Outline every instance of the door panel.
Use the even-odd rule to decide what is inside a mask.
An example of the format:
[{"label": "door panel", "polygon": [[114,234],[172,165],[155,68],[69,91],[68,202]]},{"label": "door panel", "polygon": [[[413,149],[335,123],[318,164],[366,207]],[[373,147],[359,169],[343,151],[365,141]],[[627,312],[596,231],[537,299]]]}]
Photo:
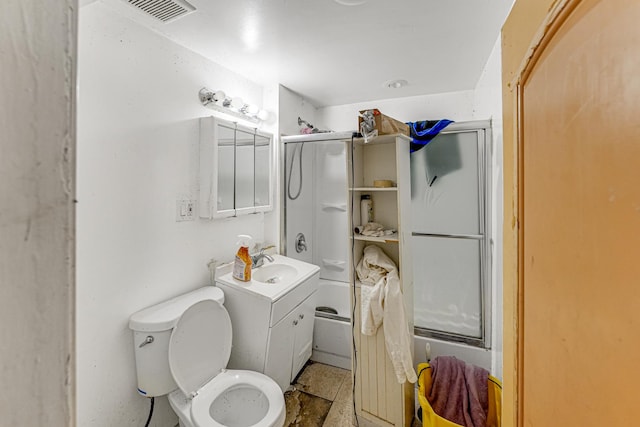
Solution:
[{"label": "door panel", "polygon": [[640,96],[640,56],[636,53],[640,40],[640,3],[628,0],[566,2],[571,13],[563,15],[551,26],[526,71],[520,87],[519,121],[520,179],[516,193],[520,204],[519,279],[518,372],[520,409],[519,426],[624,426],[637,424],[635,410],[639,403],[637,390],[640,374],[636,361],[640,343],[640,293],[637,289],[640,278],[640,139],[638,100]]},{"label": "door panel", "polygon": [[292,362],[290,375],[292,380],[296,377],[305,364],[311,356],[312,352],[314,317],[316,303],[315,292],[306,299],[294,310],[295,314],[295,324],[293,330],[294,337]]},{"label": "door panel", "polygon": [[255,173],[254,175],[255,161],[254,134],[237,129],[236,131],[235,158],[235,210],[251,208],[255,207]]},{"label": "door panel", "polygon": [[412,214],[413,230],[424,233],[447,234],[481,234],[480,214],[483,194],[479,171],[479,132],[458,132],[439,135],[423,148],[411,154],[411,170]]},{"label": "door panel", "polygon": [[413,264],[414,277],[419,278],[420,286],[414,286],[414,326],[442,332],[477,338],[482,338],[482,323],[481,248],[482,240],[417,236],[411,238],[413,254],[419,254]]},{"label": "door panel", "polygon": [[270,329],[269,334],[269,339],[267,345],[268,352],[266,357],[264,373],[268,376],[276,381],[284,392],[290,384],[291,380],[291,364],[294,341],[294,334],[293,323],[296,315],[295,310],[291,312]]},{"label": "door panel", "polygon": [[218,150],[217,154],[218,158],[217,167],[217,197],[218,199],[215,205],[217,211],[229,211],[234,209],[235,177],[234,173],[235,155],[235,130],[220,124],[217,129],[218,135]]}]

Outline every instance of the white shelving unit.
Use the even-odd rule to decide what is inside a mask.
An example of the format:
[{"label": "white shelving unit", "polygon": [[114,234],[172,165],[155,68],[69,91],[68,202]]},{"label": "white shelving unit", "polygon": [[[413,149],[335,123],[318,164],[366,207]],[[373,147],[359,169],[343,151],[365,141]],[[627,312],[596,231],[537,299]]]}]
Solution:
[{"label": "white shelving unit", "polygon": [[398,233],[394,233],[390,235],[380,236],[368,236],[355,233],[354,232],[353,237],[355,240],[364,241],[376,242],[385,243],[398,243],[399,241]]},{"label": "white shelving unit", "polygon": [[[414,385],[409,383],[399,384],[386,350],[383,328],[379,328],[375,336],[361,335],[360,289],[362,285],[355,276],[355,267],[361,259],[365,246],[373,244],[379,246],[397,264],[404,298],[409,331],[413,332],[413,272],[409,245],[411,241],[410,210],[410,177],[409,138],[403,135],[384,135],[365,143],[359,139],[347,142],[347,165],[348,187],[351,198],[348,208],[351,228],[349,243],[354,248],[350,258],[352,297],[351,305],[354,309],[354,337],[356,352],[353,356],[355,376],[355,398],[356,414],[361,426],[411,426],[414,412]],[[396,229],[396,233],[387,236],[373,237],[356,234],[354,229],[360,222],[360,197],[365,194],[370,196],[373,203],[374,221],[389,229]],[[391,180],[397,186],[380,188],[372,186],[375,180]]]},{"label": "white shelving unit", "polygon": [[351,191],[364,192],[381,192],[398,191],[397,187],[358,187],[354,188],[350,188],[349,190]]}]

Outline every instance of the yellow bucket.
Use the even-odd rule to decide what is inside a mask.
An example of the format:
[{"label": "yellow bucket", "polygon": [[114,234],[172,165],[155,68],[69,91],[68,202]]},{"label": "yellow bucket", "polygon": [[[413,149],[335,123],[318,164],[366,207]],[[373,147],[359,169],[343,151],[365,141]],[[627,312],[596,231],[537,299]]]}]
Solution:
[{"label": "yellow bucket", "polygon": [[[430,390],[432,384],[431,369],[429,363],[422,363],[418,365],[418,383],[419,387],[418,392],[418,397],[420,405],[422,409],[422,427],[461,427],[460,425],[447,420],[435,413],[426,397]],[[489,403],[488,408],[487,427],[501,427],[501,413],[502,385],[499,379],[489,375],[488,382],[488,399]]]}]

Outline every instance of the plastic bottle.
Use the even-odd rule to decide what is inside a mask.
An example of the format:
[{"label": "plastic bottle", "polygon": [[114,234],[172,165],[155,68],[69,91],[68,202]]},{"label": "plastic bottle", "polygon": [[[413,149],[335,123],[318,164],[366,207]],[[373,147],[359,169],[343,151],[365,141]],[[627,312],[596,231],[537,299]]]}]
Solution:
[{"label": "plastic bottle", "polygon": [[249,254],[249,246],[252,240],[252,237],[248,235],[239,235],[237,245],[240,246],[236,255],[233,270],[233,277],[238,280],[246,282],[251,281],[252,261],[251,257]]},{"label": "plastic bottle", "polygon": [[361,195],[361,225],[365,225],[370,222],[373,222],[373,206],[372,201],[370,195]]}]

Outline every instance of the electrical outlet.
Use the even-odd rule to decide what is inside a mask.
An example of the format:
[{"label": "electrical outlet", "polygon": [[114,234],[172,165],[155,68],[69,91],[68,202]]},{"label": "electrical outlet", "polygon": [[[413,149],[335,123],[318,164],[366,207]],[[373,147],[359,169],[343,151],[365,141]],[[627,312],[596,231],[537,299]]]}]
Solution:
[{"label": "electrical outlet", "polygon": [[176,221],[190,221],[195,220],[196,200],[176,200]]}]

